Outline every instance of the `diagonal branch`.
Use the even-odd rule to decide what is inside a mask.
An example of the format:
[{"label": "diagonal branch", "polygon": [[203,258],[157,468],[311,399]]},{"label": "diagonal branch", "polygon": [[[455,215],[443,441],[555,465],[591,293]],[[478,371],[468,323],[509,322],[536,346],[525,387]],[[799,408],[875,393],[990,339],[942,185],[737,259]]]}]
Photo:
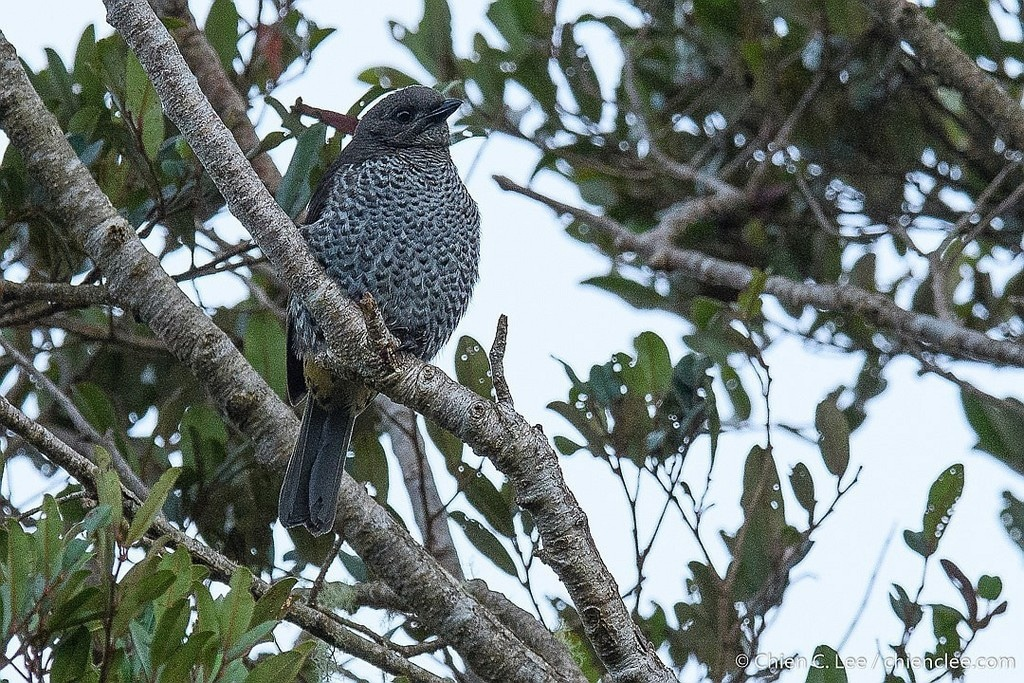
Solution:
[{"label": "diagonal branch", "polygon": [[[654,648],[635,625],[620,598],[616,582],[598,552],[582,509],[564,482],[555,452],[544,435],[511,409],[486,400],[450,379],[437,369],[403,353],[395,370],[383,366],[378,350],[368,347],[361,313],[324,274],[306,248],[301,236],[259,181],[199,89],[166,30],[142,0],[105,0],[109,19],[137,55],[159,94],[167,115],[174,121],[220,190],[230,208],[321,325],[332,346],[324,361],[340,372],[343,367],[388,396],[427,415],[481,453],[488,455],[516,487],[518,502],[532,513],[545,546],[547,561],[561,578],[581,615],[584,627],[613,678],[623,681],[674,681],[674,676],[660,660]],[[496,628],[490,638],[476,638],[481,648],[466,649],[472,620],[460,598],[442,606],[424,604],[423,567],[396,562],[392,549],[396,542],[368,537],[367,515],[390,521],[388,514],[377,506],[356,516],[351,508],[354,492],[363,490],[348,477],[343,482],[340,512],[343,532],[366,562],[384,577],[432,629],[463,645],[459,650],[479,674],[501,680],[513,680],[532,675],[581,680],[579,672],[539,673],[549,669],[534,658],[517,662],[524,668],[507,669],[513,652],[522,652],[520,644],[487,620],[478,623]]]},{"label": "diagonal branch", "polygon": [[[46,188],[59,214],[66,217],[74,234],[104,274],[110,296],[149,324],[158,337],[204,384],[235,426],[253,439],[257,451],[266,462],[283,463],[294,442],[299,425],[293,413],[264,382],[221,330],[189,301],[140,242],[132,228],[117,213],[68,144],[56,122],[30,84],[14,50],[0,32],[0,123],[24,158],[29,171]],[[369,497],[364,488],[346,475],[342,483],[342,503],[338,517],[346,523],[346,537],[363,559],[402,596],[433,631],[444,635],[474,667],[500,680],[580,680],[571,673],[556,675],[434,561],[389,514]],[[209,114],[223,134],[221,149],[234,149],[237,155],[229,157],[241,177],[249,179],[263,205],[279,210],[212,110]],[[141,5],[163,33],[159,49],[177,54],[174,44],[145,4]],[[282,214],[281,231],[298,238],[291,222]],[[309,258],[301,241],[296,248]]]},{"label": "diagonal branch", "polygon": [[[197,377],[202,379],[230,420],[244,433],[249,433],[264,461],[282,463],[290,451],[299,427],[294,414],[256,373],[234,345],[212,321],[187,300],[153,256],[139,242],[133,229],[121,218],[79,160],[30,83],[11,45],[0,35],[0,123],[27,162],[28,169],[47,189],[52,201],[104,275],[111,295],[122,305],[135,312]],[[346,522],[346,538],[361,556],[411,605],[434,632],[445,635],[473,666],[499,680],[577,680],[569,673],[558,677],[479,604],[410,537],[409,533],[367,495],[366,489],[347,476],[342,483],[342,508],[338,516]],[[237,162],[266,199],[265,204],[277,208],[241,153]],[[165,32],[167,49],[176,50]],[[229,133],[221,128],[231,146]],[[289,221],[286,230],[295,231]]]},{"label": "diagonal branch", "polygon": [[875,13],[876,20],[894,41],[905,41],[913,48],[916,58],[925,69],[933,73],[946,85],[963,93],[965,103],[1000,134],[1006,136],[1012,148],[1024,150],[1024,109],[999,84],[993,77],[983,71],[972,58],[963,52],[942,29],[930,21],[919,6],[903,0],[863,0]]},{"label": "diagonal branch", "polygon": [[[791,306],[812,306],[818,309],[844,312],[855,314],[902,339],[922,345],[935,352],[958,358],[1024,367],[1024,345],[1010,340],[993,339],[982,333],[933,316],[904,310],[886,296],[851,285],[799,282],[776,275],[767,277],[764,292]],[[561,214],[569,214],[611,238],[618,249],[634,252],[651,268],[682,274],[704,284],[726,287],[738,291],[745,289],[755,277],[755,270],[743,264],[718,259],[697,251],[675,247],[667,237],[672,231],[660,226],[648,233],[636,234],[616,221],[564,203],[520,185],[503,176],[496,176],[496,182],[505,190],[515,192],[544,204]]]}]

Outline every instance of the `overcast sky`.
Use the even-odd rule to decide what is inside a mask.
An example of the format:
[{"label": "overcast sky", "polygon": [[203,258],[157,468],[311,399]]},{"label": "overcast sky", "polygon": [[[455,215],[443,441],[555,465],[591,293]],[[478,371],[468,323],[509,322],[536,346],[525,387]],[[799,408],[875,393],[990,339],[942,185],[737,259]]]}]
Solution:
[{"label": "overcast sky", "polygon": [[[851,469],[863,465],[862,478],[821,532],[808,559],[797,569],[783,609],[774,618],[762,649],[767,653],[810,655],[820,642],[836,646],[855,616],[886,538],[895,533],[858,626],[841,654],[871,658],[898,639],[901,629],[890,608],[886,592],[895,581],[913,593],[920,579],[921,561],[902,542],[902,529],[919,529],[929,486],[944,467],[959,461],[966,466],[966,487],[938,556],[951,558],[974,580],[984,573],[1001,575],[1010,609],[971,646],[970,655],[1018,655],[1018,671],[968,672],[967,681],[1019,681],[1024,664],[1020,641],[1024,621],[1024,556],[1007,538],[998,519],[1003,489],[1024,497],[1022,479],[988,456],[971,450],[976,438],[965,423],[955,388],[933,376],[918,377],[915,362],[898,359],[887,368],[888,391],[869,405],[867,422],[853,436]],[[458,144],[452,152],[464,175],[474,165],[466,184],[480,205],[483,218],[482,278],[473,303],[456,336],[466,333],[489,345],[499,313],[511,320],[506,373],[519,410],[549,435],[577,436],[546,404],[566,397],[568,384],[556,357],[566,360],[582,375],[616,351],[630,351],[633,336],[652,329],[665,339],[676,360],[683,351],[681,336],[690,330],[678,317],[630,308],[611,296],[577,284],[583,279],[607,272],[607,260],[567,237],[551,212],[523,198],[501,192],[490,178],[496,172],[526,183],[537,155],[518,143],[496,136],[485,143],[475,139]],[[343,111],[365,91],[354,77],[370,65],[390,64],[427,78],[389,34],[387,19],[414,26],[421,11],[419,2],[351,3],[308,0],[298,6],[318,23],[340,29],[317,52],[309,71],[274,94],[287,105],[300,95],[308,104]],[[859,358],[808,347],[791,338],[775,344],[766,355],[773,374],[772,413],[777,423],[812,425],[815,404],[837,386],[855,381]],[[108,33],[99,0],[37,0],[32,3],[6,3],[0,27],[31,67],[45,65],[44,46],[53,47],[69,64],[83,26],[92,22]],[[598,543],[624,591],[634,582],[629,520],[620,490],[603,466],[581,454],[562,461],[570,485],[588,514]],[[753,429],[723,436],[710,498],[717,504],[705,523],[732,531],[739,522],[739,486],[744,458],[752,445],[764,442],[763,430]],[[699,557],[677,518],[656,546],[649,563],[648,594],[669,605],[683,598],[686,563]],[[776,428],[772,435],[783,480],[794,462],[803,461],[812,469],[820,497],[828,480],[816,449]],[[996,396],[1012,395],[1022,385],[1020,372],[964,366],[957,369]],[[456,3],[456,45],[466,46],[481,23],[481,3]],[[959,598],[934,561],[923,600],[959,605]],[[619,56],[594,33],[589,45],[603,77],[615,78]],[[469,560],[468,571],[521,598],[518,588],[482,559]],[[582,11],[617,11],[616,3],[565,1],[559,7],[565,21]],[[541,175],[537,185],[569,202],[580,202],[570,186]],[[205,284],[209,296],[230,298],[242,290],[230,278]],[[923,622],[910,650],[923,655],[932,643],[929,624]],[[698,445],[689,470],[699,484],[706,446]],[[272,111],[256,110],[262,133],[273,130],[278,122]],[[849,671],[851,681],[881,681],[882,670]],[[724,571],[724,551],[716,535],[705,538]],[[398,487],[392,487],[392,504],[401,511],[409,509]],[[40,490],[18,486],[13,499],[20,503]],[[9,471],[4,490],[28,470],[24,464]],[[231,235],[241,233],[231,217],[223,217],[220,226]],[[435,362],[450,371],[453,344]],[[290,148],[274,150],[280,168],[285,168]],[[557,591],[551,574],[542,569],[537,578]],[[802,518],[794,501],[788,500],[792,522]],[[783,677],[784,681],[804,681],[805,670]],[[201,21],[208,3],[192,3]],[[651,516],[658,500],[648,489]],[[442,496],[455,490],[442,478]],[[186,267],[171,260],[167,269]],[[473,552],[463,543],[463,559]]]}]

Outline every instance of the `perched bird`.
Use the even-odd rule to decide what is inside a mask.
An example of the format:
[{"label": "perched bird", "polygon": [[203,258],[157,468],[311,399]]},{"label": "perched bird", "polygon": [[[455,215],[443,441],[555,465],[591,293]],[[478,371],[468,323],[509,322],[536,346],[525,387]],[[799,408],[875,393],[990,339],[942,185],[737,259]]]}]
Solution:
[{"label": "perched bird", "polygon": [[[479,248],[479,212],[460,178],[449,154],[450,136],[447,120],[460,106],[461,100],[447,99],[430,87],[412,86],[394,92],[371,108],[357,125],[352,139],[339,155],[312,196],[302,232],[313,255],[349,297],[358,300],[367,292],[375,298],[387,326],[400,343],[399,348],[429,361],[448,340],[465,311],[478,276]],[[355,419],[373,398],[372,389],[331,372],[316,363],[313,355],[325,344],[323,334],[300,300],[290,298],[287,341],[287,383],[289,398],[295,404],[308,393],[299,437],[287,468],[279,502],[279,517],[286,527],[303,525],[316,536],[333,530],[342,470],[349,447]]]}]

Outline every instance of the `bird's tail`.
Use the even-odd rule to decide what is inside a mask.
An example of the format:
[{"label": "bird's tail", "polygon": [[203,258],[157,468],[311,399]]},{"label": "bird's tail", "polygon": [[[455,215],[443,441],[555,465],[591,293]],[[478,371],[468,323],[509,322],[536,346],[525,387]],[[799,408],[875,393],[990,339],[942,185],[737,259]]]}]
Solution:
[{"label": "bird's tail", "polygon": [[314,535],[321,535],[332,530],[335,521],[341,476],[358,411],[347,405],[334,405],[329,408],[322,407],[310,394],[306,400],[299,437],[287,467],[279,501],[279,517],[285,527],[303,525]]}]

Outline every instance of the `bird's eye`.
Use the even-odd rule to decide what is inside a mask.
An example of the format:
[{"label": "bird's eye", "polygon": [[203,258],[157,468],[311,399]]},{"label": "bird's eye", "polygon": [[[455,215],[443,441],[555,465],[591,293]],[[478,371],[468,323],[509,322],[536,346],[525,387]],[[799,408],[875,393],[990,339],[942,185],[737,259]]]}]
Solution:
[{"label": "bird's eye", "polygon": [[411,111],[407,109],[399,109],[393,116],[394,120],[400,123],[407,123],[411,121],[413,117],[413,115]]}]

